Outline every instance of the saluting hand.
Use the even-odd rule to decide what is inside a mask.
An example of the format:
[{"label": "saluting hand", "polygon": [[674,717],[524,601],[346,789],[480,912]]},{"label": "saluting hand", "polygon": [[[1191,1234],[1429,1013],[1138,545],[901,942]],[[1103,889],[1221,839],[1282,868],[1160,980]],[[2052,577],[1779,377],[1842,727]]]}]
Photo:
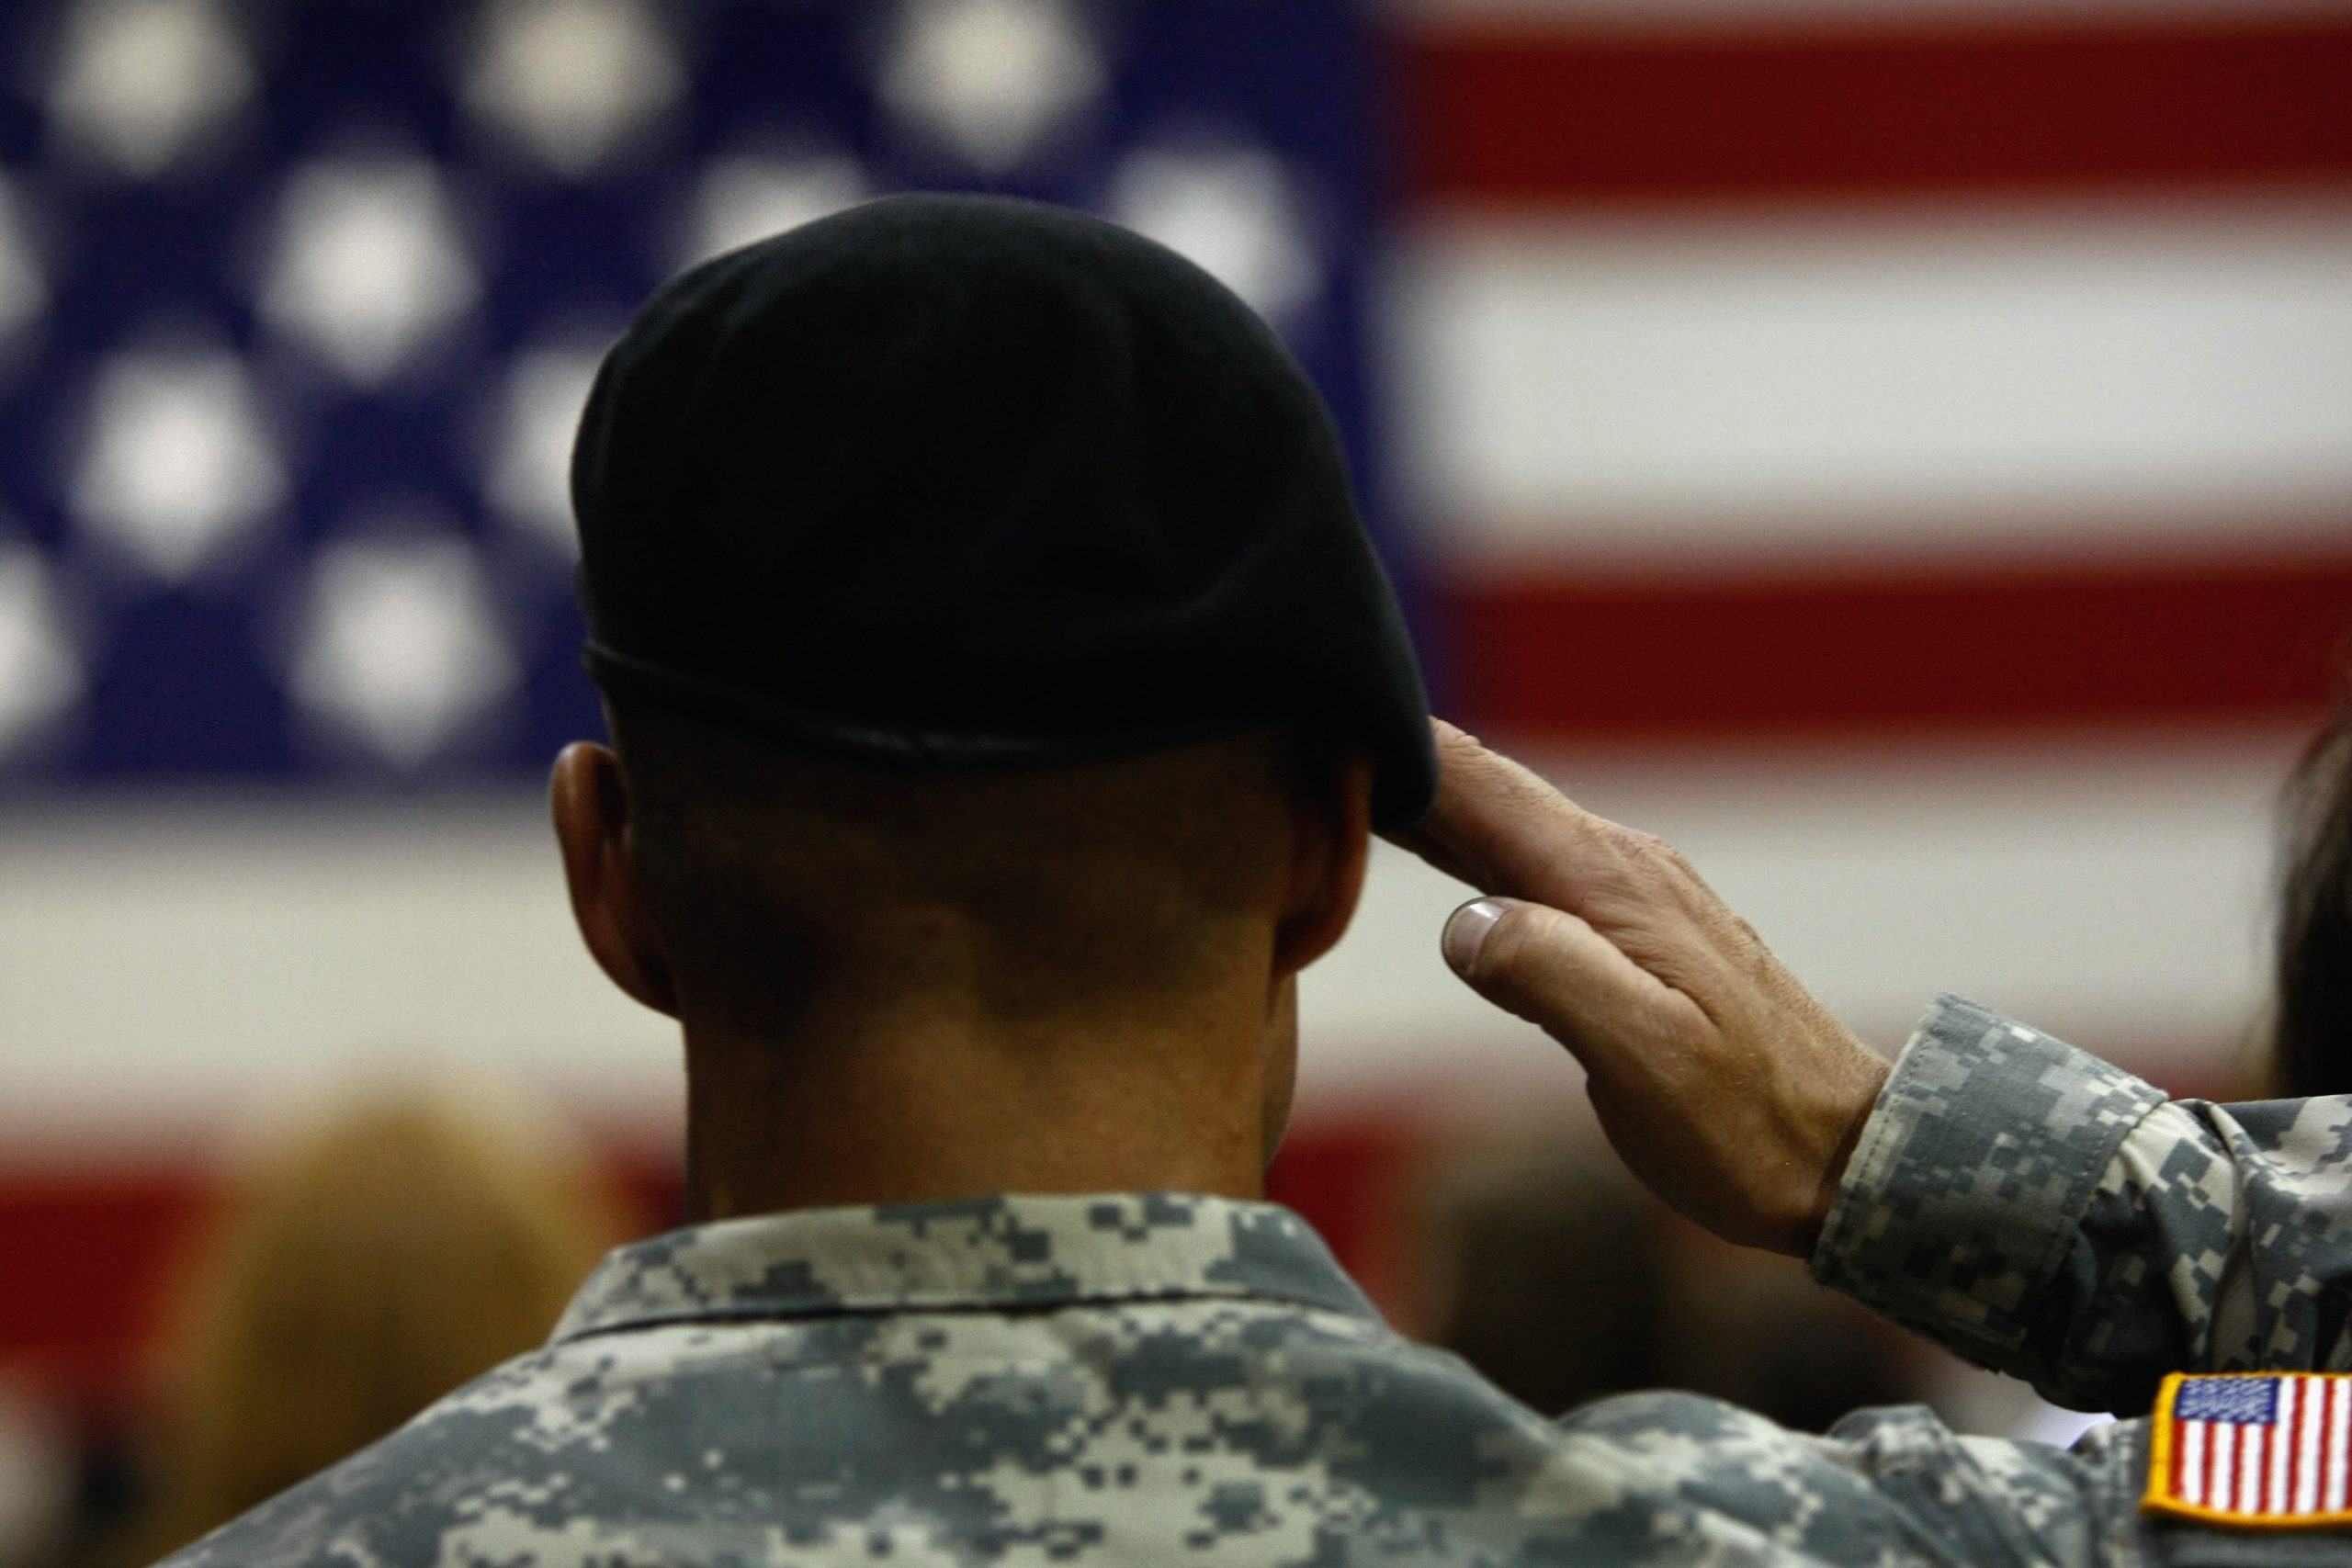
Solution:
[{"label": "saluting hand", "polygon": [[1812,1251],[1850,1151],[1886,1077],[1887,1066],[1806,991],[1668,843],[1584,811],[1532,773],[1442,721],[1435,725],[1442,781],[1432,810],[1395,841],[1489,895],[1456,910],[1442,938],[1447,962],[1480,995],[1545,1030],[1582,1063],[1599,1121],[1623,1159],[1665,1201],[1725,1240],[1804,1256]]}]

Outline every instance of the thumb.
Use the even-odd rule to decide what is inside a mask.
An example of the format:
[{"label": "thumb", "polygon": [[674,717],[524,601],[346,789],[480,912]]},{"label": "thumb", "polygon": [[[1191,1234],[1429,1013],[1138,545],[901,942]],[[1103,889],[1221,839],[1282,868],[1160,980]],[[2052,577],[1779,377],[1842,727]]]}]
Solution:
[{"label": "thumb", "polygon": [[1459,908],[1449,919],[1441,941],[1444,956],[1456,974],[1483,998],[1547,1031],[1589,1067],[1603,1066],[1622,1051],[1644,1017],[1652,1016],[1668,987],[1638,966],[1579,917],[1547,906],[1514,898],[1479,898]]}]

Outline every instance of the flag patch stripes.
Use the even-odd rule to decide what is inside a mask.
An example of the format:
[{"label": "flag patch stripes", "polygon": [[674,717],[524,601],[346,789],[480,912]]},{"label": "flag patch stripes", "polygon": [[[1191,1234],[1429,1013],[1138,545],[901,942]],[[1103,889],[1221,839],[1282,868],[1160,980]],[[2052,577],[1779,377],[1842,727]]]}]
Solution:
[{"label": "flag patch stripes", "polygon": [[2163,1384],[2152,1421],[2150,1473],[2143,1510],[2245,1527],[2288,1529],[2352,1525],[2352,1375],[2278,1372],[2264,1374],[2173,1374]]}]

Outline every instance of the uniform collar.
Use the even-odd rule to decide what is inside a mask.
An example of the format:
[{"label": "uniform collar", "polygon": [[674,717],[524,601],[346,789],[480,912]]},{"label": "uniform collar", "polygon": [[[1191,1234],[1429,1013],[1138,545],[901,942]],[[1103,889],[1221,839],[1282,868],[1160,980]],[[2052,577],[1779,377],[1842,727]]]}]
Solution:
[{"label": "uniform collar", "polygon": [[682,1229],[621,1247],[600,1263],[557,1326],[556,1340],[665,1322],[783,1318],[914,1310],[1035,1310],[1088,1303],[1218,1297],[1279,1301],[1374,1319],[1377,1314],[1302,1217],[1275,1205],[1185,1194],[1152,1192],[1072,1196],[1013,1196],[899,1205],[810,1210],[730,1220]]}]

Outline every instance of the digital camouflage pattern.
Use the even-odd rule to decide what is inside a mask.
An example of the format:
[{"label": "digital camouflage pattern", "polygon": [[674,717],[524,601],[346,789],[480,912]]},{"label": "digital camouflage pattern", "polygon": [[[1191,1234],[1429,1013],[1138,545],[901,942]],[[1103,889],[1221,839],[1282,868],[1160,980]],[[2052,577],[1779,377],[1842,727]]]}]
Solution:
[{"label": "digital camouflage pattern", "polygon": [[1866,1126],[1813,1263],[1815,1277],[1974,1360],[2029,1380],[2053,1402],[2082,1409],[2144,1414],[2166,1372],[2352,1369],[2352,1096],[2222,1106],[2165,1099],[2149,1085],[2034,1030],[1949,995],[1929,1012]]},{"label": "digital camouflage pattern", "polygon": [[[1396,1337],[1299,1218],[1272,1206],[1161,1193],[991,1200],[763,1216],[689,1228],[616,1251],[585,1286],[548,1348],[482,1378],[383,1441],[173,1558],[173,1566],[612,1568],[639,1564],[1410,1564],[2312,1562],[2346,1560],[2346,1537],[2245,1536],[2140,1517],[2143,1424],[2102,1427],[2073,1450],[1952,1434],[1921,1407],[1863,1412],[1816,1438],[1699,1396],[1646,1393],[1601,1401],[1555,1423],[1510,1402],[1455,1359]],[[1914,1039],[1866,1131],[1814,1265],[1819,1276],[1960,1348],[2075,1396],[2139,1402],[2161,1366],[2341,1365],[2352,1258],[2345,1100],[2233,1109],[2177,1102],[2033,1031],[1946,998]]]}]

